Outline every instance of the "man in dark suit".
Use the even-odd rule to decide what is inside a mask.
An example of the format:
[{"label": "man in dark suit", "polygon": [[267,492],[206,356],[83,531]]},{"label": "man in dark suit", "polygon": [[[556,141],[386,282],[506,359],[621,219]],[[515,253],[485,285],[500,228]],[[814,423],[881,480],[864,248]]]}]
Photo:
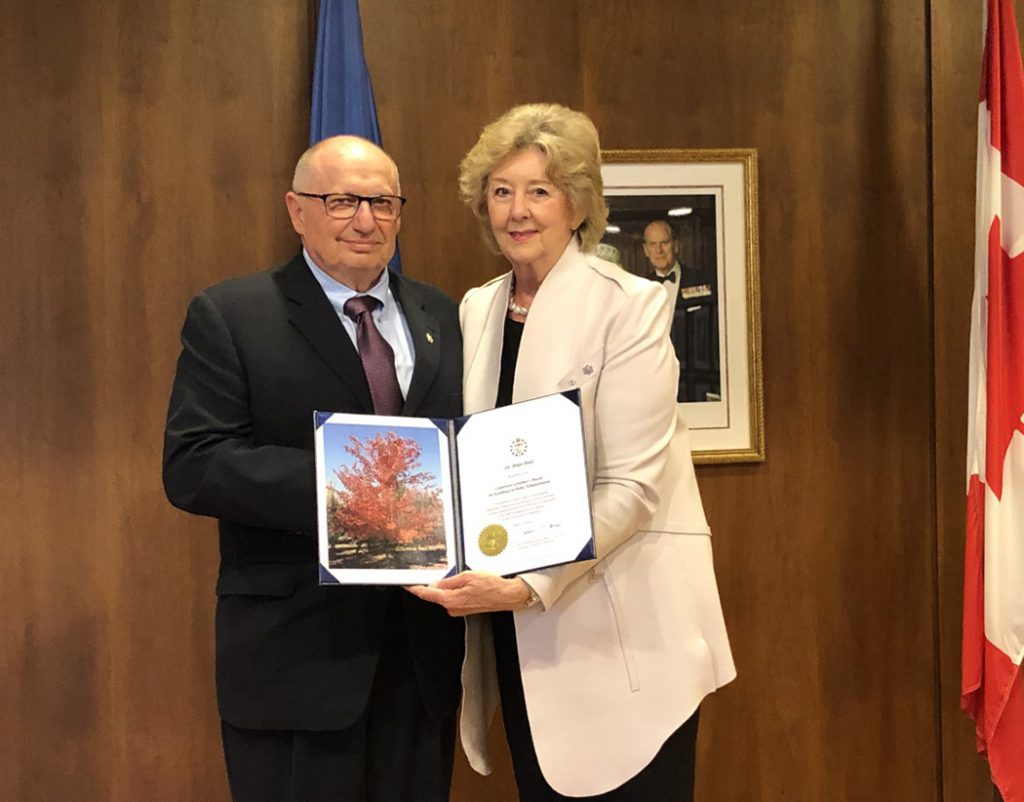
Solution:
[{"label": "man in dark suit", "polygon": [[717,299],[717,281],[714,265],[691,267],[678,262],[679,246],[678,237],[668,222],[663,220],[653,220],[644,229],[643,249],[651,267],[648,278],[661,283],[668,293],[674,309],[670,335],[680,366],[679,385],[677,399],[680,403],[720,399],[719,348]]},{"label": "man in dark suit", "polygon": [[318,585],[313,410],[446,417],[461,414],[461,341],[455,304],[438,290],[385,269],[394,252],[402,206],[397,165],[382,149],[357,137],[336,137],[317,144],[300,158],[285,202],[304,249],[285,265],[218,284],[195,297],[188,310],[167,420],[164,459],[164,489],[174,506],[219,520],[221,559],[216,617],[216,681],[229,783],[236,802],[302,802],[335,799],[393,802],[447,800],[451,774],[463,624],[399,588]]}]

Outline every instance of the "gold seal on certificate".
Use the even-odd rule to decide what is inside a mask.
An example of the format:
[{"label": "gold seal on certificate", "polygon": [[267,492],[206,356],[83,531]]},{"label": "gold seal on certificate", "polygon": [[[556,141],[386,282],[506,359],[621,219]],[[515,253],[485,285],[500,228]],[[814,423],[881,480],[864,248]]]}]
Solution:
[{"label": "gold seal on certificate", "polygon": [[479,536],[479,548],[482,554],[493,557],[498,555],[506,548],[508,541],[508,537],[507,530],[499,524],[491,524],[484,527]]}]

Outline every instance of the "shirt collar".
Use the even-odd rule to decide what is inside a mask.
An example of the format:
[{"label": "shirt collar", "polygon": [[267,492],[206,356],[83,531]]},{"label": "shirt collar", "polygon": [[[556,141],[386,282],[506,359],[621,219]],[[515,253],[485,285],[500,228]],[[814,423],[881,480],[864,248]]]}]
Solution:
[{"label": "shirt collar", "polygon": [[363,294],[336,280],[316,265],[311,258],[307,251],[303,248],[303,256],[313,275],[321,286],[334,307],[339,310],[343,309],[345,301],[358,295],[369,295],[380,301],[382,309],[386,306],[389,295],[389,270],[385,267],[382,271],[380,276],[373,286]]}]

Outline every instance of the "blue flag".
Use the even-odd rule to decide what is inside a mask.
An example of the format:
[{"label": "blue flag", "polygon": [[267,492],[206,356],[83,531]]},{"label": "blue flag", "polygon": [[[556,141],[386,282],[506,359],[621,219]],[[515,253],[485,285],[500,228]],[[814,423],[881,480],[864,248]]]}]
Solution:
[{"label": "blue flag", "polygon": [[[331,136],[346,134],[357,135],[381,145],[382,141],[376,111],[371,81],[364,54],[359,8],[357,0],[320,0],[315,61],[313,79],[310,138],[311,145]],[[397,248],[390,264],[391,269],[401,272],[400,258]]]},{"label": "blue flag", "polygon": [[381,139],[370,78],[364,55],[358,0],[320,0],[312,98],[310,145],[330,136],[350,134],[366,138],[380,145]]}]

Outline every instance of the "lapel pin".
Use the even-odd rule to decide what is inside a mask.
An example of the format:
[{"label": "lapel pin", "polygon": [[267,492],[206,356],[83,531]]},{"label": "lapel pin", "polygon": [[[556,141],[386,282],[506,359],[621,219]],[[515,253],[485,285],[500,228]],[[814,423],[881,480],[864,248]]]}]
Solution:
[{"label": "lapel pin", "polygon": [[428,343],[433,344],[434,340],[432,333],[428,331],[425,336]]}]

